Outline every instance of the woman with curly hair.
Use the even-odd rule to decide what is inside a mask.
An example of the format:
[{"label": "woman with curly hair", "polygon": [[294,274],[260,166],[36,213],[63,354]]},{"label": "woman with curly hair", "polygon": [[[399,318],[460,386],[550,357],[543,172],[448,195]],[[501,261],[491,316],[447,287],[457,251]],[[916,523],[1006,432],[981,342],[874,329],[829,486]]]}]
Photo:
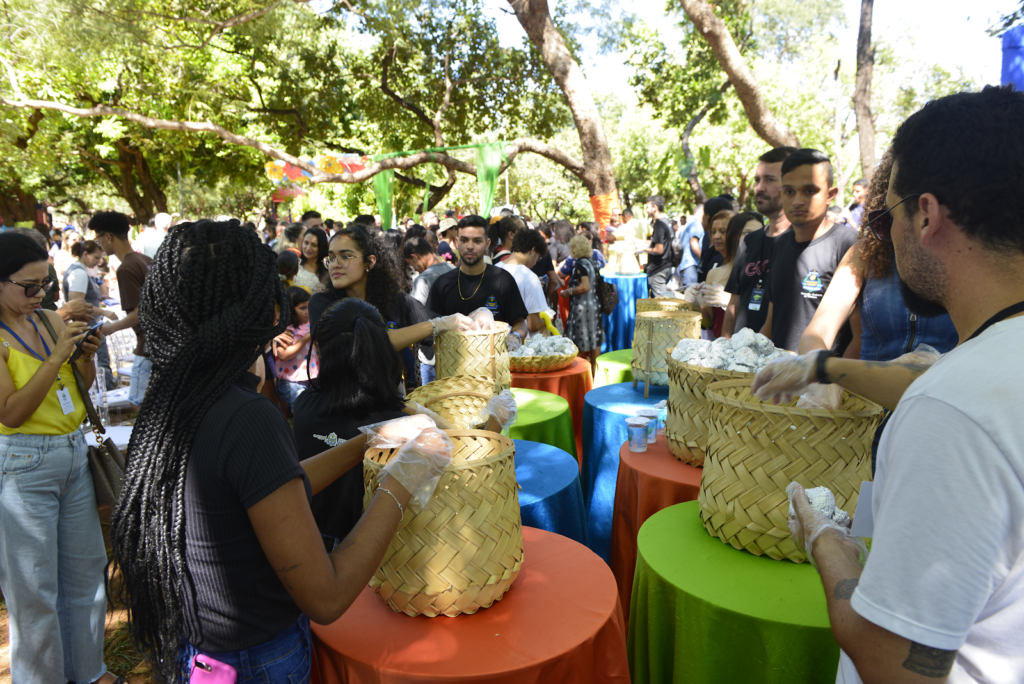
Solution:
[{"label": "woman with curly hair", "polygon": [[328,238],[326,233],[321,227],[306,228],[301,244],[300,268],[291,283],[295,286],[305,287],[311,294],[325,290],[324,282],[327,278],[327,269],[322,262],[328,251]]},{"label": "woman with curly hair", "polygon": [[844,322],[859,312],[861,327],[859,359],[878,361],[889,361],[913,350],[921,344],[928,344],[943,354],[958,345],[959,337],[948,315],[943,311],[935,311],[933,316],[917,316],[905,306],[904,297],[915,295],[903,285],[896,267],[892,242],[878,239],[872,231],[870,223],[872,212],[884,210],[892,163],[892,155],[890,150],[885,153],[871,179],[865,204],[867,212],[859,240],[844,256],[811,322],[801,337],[799,353],[804,354],[813,350],[830,348]]},{"label": "woman with curly hair", "polygon": [[[411,489],[426,487],[445,465],[425,458],[416,438],[403,451],[423,474],[388,473],[344,545],[328,555],[310,509],[310,498],[363,460],[365,438],[347,440],[300,464],[290,428],[276,407],[256,390],[260,379],[254,374],[262,349],[286,325],[287,298],[277,275],[275,253],[236,221],[204,221],[180,224],[170,230],[143,285],[139,311],[153,368],[150,387],[142,404],[129,445],[123,492],[113,512],[112,535],[115,560],[124,577],[123,592],[132,639],[165,682],[190,681],[193,671],[217,661],[239,672],[238,681],[309,682],[311,666],[310,619],[324,625],[337,619],[363,589],[380,563],[409,503]],[[359,323],[350,315],[339,326],[352,331]],[[381,321],[378,338],[386,335]]]},{"label": "woman with curly hair", "polygon": [[569,242],[570,253],[574,260],[573,271],[569,279],[568,287],[560,292],[561,297],[570,297],[570,311],[565,330],[565,336],[572,340],[579,350],[580,356],[590,360],[592,373],[596,373],[596,359],[604,339],[603,325],[600,307],[596,291],[596,277],[598,270],[594,263],[592,255],[593,249],[591,238],[584,233],[572,238]]}]

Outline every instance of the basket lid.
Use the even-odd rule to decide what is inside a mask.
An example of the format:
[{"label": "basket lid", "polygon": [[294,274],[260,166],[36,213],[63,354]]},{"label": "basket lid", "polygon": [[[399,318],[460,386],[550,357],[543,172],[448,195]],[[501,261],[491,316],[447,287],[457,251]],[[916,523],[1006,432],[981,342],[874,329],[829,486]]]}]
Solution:
[{"label": "basket lid", "polygon": [[752,411],[820,418],[871,418],[881,414],[882,407],[844,389],[842,402],[838,410],[796,408],[796,402],[777,405],[762,401],[751,393],[751,380],[748,378],[736,380],[719,380],[708,385],[705,391],[709,401],[728,405]]}]

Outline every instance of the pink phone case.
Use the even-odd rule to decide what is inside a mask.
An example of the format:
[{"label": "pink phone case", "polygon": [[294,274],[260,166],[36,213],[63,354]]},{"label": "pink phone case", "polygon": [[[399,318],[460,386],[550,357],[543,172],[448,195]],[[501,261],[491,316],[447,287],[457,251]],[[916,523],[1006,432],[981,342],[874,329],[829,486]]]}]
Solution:
[{"label": "pink phone case", "polygon": [[190,684],[237,684],[237,672],[233,667],[218,661],[206,655],[198,654],[192,658],[189,679]]}]

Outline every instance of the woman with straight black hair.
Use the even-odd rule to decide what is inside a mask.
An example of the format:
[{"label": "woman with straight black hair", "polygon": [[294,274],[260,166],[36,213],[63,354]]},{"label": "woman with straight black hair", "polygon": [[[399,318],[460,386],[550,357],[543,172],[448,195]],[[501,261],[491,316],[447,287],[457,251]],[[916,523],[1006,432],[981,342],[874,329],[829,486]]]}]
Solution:
[{"label": "woman with straight black hair", "polygon": [[151,382],[132,434],[122,495],[113,513],[112,530],[115,560],[124,577],[123,594],[133,640],[166,682],[189,681],[193,670],[216,660],[238,671],[239,681],[308,682],[311,670],[309,619],[325,625],[337,619],[367,584],[397,529],[413,489],[432,490],[451,457],[424,459],[418,440],[437,431],[426,430],[402,449],[403,466],[390,466],[347,544],[327,556],[309,506],[310,498],[363,459],[364,438],[344,442],[300,464],[288,424],[270,400],[256,392],[259,378],[253,373],[262,350],[286,325],[287,298],[277,273],[275,253],[236,221],[203,221],[176,225],[169,232],[144,283],[138,311],[153,364]]}]

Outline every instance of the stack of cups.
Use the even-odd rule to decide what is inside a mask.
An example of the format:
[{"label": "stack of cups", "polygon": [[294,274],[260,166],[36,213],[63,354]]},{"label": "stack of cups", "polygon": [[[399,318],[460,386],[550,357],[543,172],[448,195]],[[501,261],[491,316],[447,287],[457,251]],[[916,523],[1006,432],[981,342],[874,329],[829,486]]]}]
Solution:
[{"label": "stack of cups", "polygon": [[650,419],[647,443],[652,444],[657,443],[657,436],[661,431],[660,427],[659,412],[658,408],[650,408],[648,409],[640,409],[636,411],[636,416]]},{"label": "stack of cups", "polygon": [[644,417],[633,416],[626,418],[626,422],[628,435],[628,443],[630,451],[639,453],[647,450],[648,437],[651,419]]}]

